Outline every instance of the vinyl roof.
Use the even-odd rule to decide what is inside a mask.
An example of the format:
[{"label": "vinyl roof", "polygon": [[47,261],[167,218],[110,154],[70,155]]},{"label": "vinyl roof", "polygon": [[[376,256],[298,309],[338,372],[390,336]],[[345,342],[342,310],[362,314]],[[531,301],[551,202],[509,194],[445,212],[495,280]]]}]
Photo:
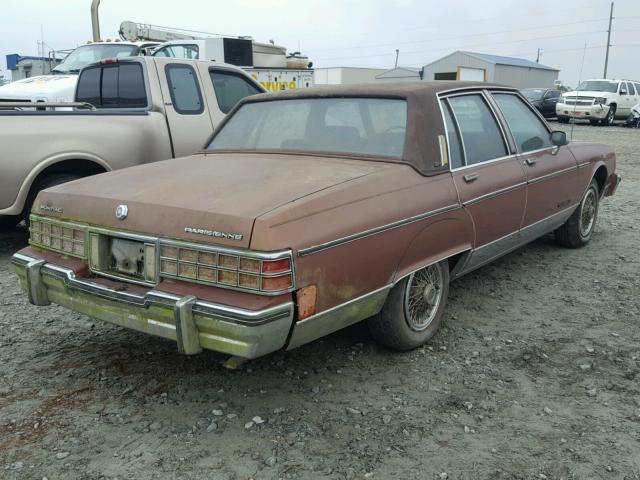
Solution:
[{"label": "vinyl roof", "polygon": [[[386,98],[407,100],[407,126],[404,152],[400,162],[407,163],[424,175],[436,174],[448,170],[448,166],[441,163],[440,141],[439,136],[444,136],[445,132],[438,95],[443,92],[466,91],[474,91],[482,89],[492,89],[518,91],[511,87],[507,87],[492,83],[457,81],[412,81],[410,82],[374,82],[359,84],[319,86],[251,96],[243,98],[217,128],[215,136],[243,105],[259,102],[265,102],[289,99],[324,98]],[[309,152],[298,152],[303,155]]]}]

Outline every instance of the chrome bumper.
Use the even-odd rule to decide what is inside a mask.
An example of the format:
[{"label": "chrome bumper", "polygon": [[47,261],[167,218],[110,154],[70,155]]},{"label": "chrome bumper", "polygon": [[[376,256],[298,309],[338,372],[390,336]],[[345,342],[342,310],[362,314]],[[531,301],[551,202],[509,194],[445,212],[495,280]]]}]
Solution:
[{"label": "chrome bumper", "polygon": [[578,105],[560,104],[560,103],[556,105],[556,114],[562,116],[580,119],[595,119],[600,120],[606,118],[610,108],[609,106],[597,104],[593,105]]},{"label": "chrome bumper", "polygon": [[202,301],[192,296],[181,297],[156,291],[150,291],[144,294],[113,290],[103,285],[77,278],[73,271],[50,263],[18,253],[12,257],[12,263],[30,302],[35,305],[47,305],[54,303],[78,312],[107,322],[176,341],[181,353],[194,354],[206,349],[246,358],[255,358],[283,348],[292,325],[294,308],[293,302],[287,302],[258,312]]}]

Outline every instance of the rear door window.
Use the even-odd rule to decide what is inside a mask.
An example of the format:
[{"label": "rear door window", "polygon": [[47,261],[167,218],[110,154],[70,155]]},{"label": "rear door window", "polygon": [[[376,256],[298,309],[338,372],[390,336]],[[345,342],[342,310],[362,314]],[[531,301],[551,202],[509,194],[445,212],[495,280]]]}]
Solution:
[{"label": "rear door window", "polygon": [[165,68],[172,101],[174,109],[180,114],[201,114],[204,110],[204,103],[195,71],[191,65],[183,64],[168,64]]},{"label": "rear door window", "polygon": [[519,151],[523,153],[544,148],[551,147],[550,135],[549,131],[536,114],[528,108],[526,104],[516,95],[510,94],[494,93],[493,96],[500,108],[515,139],[518,146]]},{"label": "rear door window", "polygon": [[506,156],[508,150],[496,119],[481,94],[471,94],[469,95],[455,96],[448,99],[450,106],[459,126],[466,157],[466,165],[471,165]]},{"label": "rear door window", "polygon": [[240,74],[227,71],[217,70],[210,70],[210,77],[213,85],[219,108],[223,113],[227,113],[242,99],[248,96],[258,94],[263,92],[258,86]]}]

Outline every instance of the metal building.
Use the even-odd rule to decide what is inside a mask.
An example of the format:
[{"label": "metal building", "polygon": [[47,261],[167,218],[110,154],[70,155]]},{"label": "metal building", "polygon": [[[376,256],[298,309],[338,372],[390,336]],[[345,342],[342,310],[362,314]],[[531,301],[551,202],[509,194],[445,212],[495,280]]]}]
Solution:
[{"label": "metal building", "polygon": [[61,59],[47,57],[25,56],[21,56],[17,54],[6,55],[7,69],[12,72],[11,76],[13,81],[31,77],[50,74],[53,68],[61,62]]},{"label": "metal building", "polygon": [[387,69],[355,67],[324,67],[324,68],[314,68],[314,85],[321,85],[350,84],[373,82],[376,78],[376,76],[386,71]]},{"label": "metal building", "polygon": [[547,66],[525,59],[464,51],[456,51],[451,54],[424,66],[423,80],[465,80],[493,82],[519,88],[542,87],[553,88],[559,74],[558,69]]}]

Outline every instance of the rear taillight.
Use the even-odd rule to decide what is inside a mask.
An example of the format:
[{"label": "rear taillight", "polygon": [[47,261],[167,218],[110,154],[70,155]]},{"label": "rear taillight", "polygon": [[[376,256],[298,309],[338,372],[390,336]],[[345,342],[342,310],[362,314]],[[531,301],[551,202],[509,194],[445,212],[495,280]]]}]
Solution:
[{"label": "rear taillight", "polygon": [[160,249],[160,259],[159,264],[161,277],[174,278],[206,284],[249,291],[257,293],[274,294],[284,293],[292,290],[294,285],[292,257],[290,250],[276,253],[268,253],[216,248],[178,242],[162,241]]},{"label": "rear taillight", "polygon": [[289,273],[284,275],[269,277],[262,277],[262,290],[269,292],[274,292],[286,290],[292,288],[293,284],[292,275]]},{"label": "rear taillight", "polygon": [[262,273],[267,274],[273,274],[291,271],[291,263],[289,258],[284,258],[282,259],[274,260],[270,261],[264,260],[262,266]]}]

